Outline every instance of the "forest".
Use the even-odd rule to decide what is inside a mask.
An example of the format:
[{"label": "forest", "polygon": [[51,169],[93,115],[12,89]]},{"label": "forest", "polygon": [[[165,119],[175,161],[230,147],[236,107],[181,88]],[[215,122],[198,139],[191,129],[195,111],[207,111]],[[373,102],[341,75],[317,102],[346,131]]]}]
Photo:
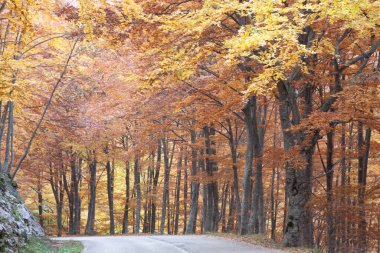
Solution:
[{"label": "forest", "polygon": [[51,236],[82,235],[161,234],[206,234],[247,235],[258,234],[289,247],[317,248],[324,252],[380,252],[380,2],[375,0],[0,0],[0,177],[9,177],[45,231]]}]

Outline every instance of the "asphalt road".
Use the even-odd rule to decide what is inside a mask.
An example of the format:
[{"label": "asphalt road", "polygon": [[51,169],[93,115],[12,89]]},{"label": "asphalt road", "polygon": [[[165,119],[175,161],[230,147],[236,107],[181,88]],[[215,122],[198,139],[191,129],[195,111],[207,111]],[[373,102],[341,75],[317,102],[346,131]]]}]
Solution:
[{"label": "asphalt road", "polygon": [[69,240],[80,241],[84,244],[84,249],[83,253],[283,253],[283,251],[273,249],[269,249],[241,242],[211,236],[201,235],[188,235],[184,236],[105,236],[83,237],[75,237],[55,238],[58,240]]}]

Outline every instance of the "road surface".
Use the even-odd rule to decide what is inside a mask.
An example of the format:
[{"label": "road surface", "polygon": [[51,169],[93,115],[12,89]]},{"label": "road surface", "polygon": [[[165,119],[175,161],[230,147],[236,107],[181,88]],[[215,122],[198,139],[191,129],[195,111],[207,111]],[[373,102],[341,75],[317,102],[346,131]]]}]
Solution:
[{"label": "road surface", "polygon": [[284,253],[283,251],[272,249],[268,249],[242,242],[204,235],[187,235],[185,236],[105,236],[83,237],[76,237],[54,238],[57,240],[69,240],[80,241],[84,244],[84,249],[83,253]]}]

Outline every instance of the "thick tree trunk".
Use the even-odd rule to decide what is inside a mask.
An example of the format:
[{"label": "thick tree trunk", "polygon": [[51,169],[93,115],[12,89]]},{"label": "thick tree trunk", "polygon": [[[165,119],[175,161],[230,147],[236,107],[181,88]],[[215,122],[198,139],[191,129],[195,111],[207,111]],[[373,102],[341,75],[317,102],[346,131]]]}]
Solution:
[{"label": "thick tree trunk", "polygon": [[212,177],[217,170],[217,165],[213,157],[216,153],[215,146],[215,141],[211,139],[215,134],[215,130],[212,126],[208,127],[206,126],[203,131],[205,136],[206,156],[205,162],[206,168],[206,172],[209,178],[208,180],[207,187],[205,187],[206,192],[203,193],[207,195],[207,203],[206,214],[204,214],[205,218],[204,227],[204,232],[216,232],[218,227],[219,213],[219,208],[218,186],[217,181]]},{"label": "thick tree trunk", "polygon": [[[309,247],[313,247],[313,225],[311,211],[306,206],[311,197],[312,188],[311,183],[313,159],[313,155],[318,135],[314,134],[311,136],[306,136],[310,139],[308,144],[303,147],[299,154],[300,158],[305,161],[304,167],[300,168],[289,159],[286,163],[286,192],[288,200],[286,214],[286,220],[284,226],[284,244],[291,247],[304,246]],[[284,150],[286,151],[299,144],[306,138],[302,132],[293,133],[289,131],[293,122],[295,124],[299,124],[300,120],[300,115],[295,98],[295,94],[293,89],[287,82],[279,82],[278,86],[279,96],[279,112],[284,141]],[[290,112],[292,112],[293,120],[290,120]]]},{"label": "thick tree trunk", "polygon": [[241,219],[240,223],[241,225],[239,229],[239,234],[244,235],[248,233],[249,215],[250,217],[249,208],[251,204],[252,181],[251,179],[252,175],[253,153],[253,119],[255,116],[255,108],[254,110],[255,104],[254,97],[250,97],[248,101],[243,109],[245,124],[247,135],[247,144],[245,158],[244,172],[242,184],[242,191],[241,214]]}]

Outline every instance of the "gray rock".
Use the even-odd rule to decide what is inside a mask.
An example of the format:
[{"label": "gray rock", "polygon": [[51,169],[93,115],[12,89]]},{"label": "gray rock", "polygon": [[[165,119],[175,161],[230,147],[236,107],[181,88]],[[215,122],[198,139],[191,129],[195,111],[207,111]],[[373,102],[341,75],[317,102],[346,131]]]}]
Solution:
[{"label": "gray rock", "polygon": [[17,252],[20,247],[24,246],[27,240],[34,236],[45,236],[44,232],[42,228],[28,209],[17,192],[17,191],[12,185],[9,180],[2,177],[0,180],[0,252],[5,252],[10,253]]}]

